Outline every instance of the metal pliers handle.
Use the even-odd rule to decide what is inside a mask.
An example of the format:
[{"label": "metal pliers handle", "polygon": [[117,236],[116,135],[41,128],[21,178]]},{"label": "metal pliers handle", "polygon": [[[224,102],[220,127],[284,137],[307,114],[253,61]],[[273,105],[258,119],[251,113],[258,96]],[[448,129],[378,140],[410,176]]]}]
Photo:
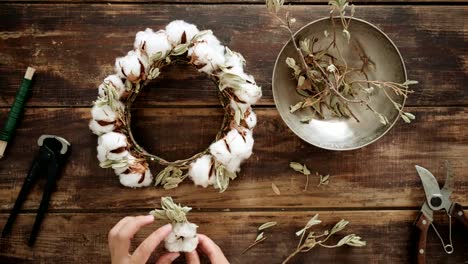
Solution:
[{"label": "metal pliers handle", "polygon": [[34,184],[42,172],[47,172],[47,179],[42,198],[29,240],[28,245],[32,246],[34,243],[42,221],[49,205],[50,197],[57,180],[60,168],[65,162],[70,152],[71,144],[63,138],[51,135],[42,135],[38,140],[38,144],[40,147],[39,152],[33,162],[15,203],[12,211],[2,232],[2,237],[4,237],[10,233],[13,224],[19,212],[21,207]]}]

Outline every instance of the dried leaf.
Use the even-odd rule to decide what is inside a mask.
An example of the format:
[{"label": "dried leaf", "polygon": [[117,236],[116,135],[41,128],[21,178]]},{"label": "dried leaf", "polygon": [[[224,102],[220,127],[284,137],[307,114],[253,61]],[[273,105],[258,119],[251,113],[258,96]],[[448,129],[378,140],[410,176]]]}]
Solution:
[{"label": "dried leaf", "polygon": [[277,184],[272,183],[271,185],[273,190],[276,195],[280,195],[281,194],[279,188],[275,185]]},{"label": "dried leaf", "polygon": [[293,105],[290,106],[290,112],[293,113],[302,108],[304,104],[302,103],[304,102],[298,102],[297,104]]},{"label": "dried leaf", "polygon": [[255,242],[256,242],[264,238],[264,232],[262,232],[256,237]]},{"label": "dried leaf", "polygon": [[262,224],[258,229],[258,231],[261,231],[274,226],[277,225],[277,222],[269,222]]},{"label": "dried leaf", "polygon": [[175,204],[171,197],[162,197],[161,199],[161,203],[162,209],[158,209],[152,210],[149,214],[153,215],[155,218],[167,221],[170,223],[179,223],[186,222],[188,221],[186,217],[186,215],[191,209],[190,207],[182,206],[179,204]]}]

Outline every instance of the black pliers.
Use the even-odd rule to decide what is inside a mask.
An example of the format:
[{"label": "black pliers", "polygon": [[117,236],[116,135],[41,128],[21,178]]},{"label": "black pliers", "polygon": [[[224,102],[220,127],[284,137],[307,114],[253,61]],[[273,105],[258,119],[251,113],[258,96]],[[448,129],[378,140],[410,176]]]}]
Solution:
[{"label": "black pliers", "polygon": [[28,245],[32,246],[34,243],[42,221],[45,213],[49,205],[50,198],[56,182],[60,169],[65,162],[70,152],[71,144],[63,138],[51,135],[42,135],[38,140],[38,144],[40,147],[39,152],[31,166],[28,174],[20,191],[12,211],[2,232],[2,237],[5,237],[9,233],[22,205],[31,189],[33,185],[42,173],[47,172],[47,179],[42,198],[29,240]]}]

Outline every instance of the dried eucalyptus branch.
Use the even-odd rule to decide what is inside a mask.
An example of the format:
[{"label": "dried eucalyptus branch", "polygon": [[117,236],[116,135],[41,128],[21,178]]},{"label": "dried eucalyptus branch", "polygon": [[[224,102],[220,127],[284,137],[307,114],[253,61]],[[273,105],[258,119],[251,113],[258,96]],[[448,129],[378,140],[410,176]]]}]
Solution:
[{"label": "dried eucalyptus branch", "polygon": [[326,230],[318,235],[314,232],[309,230],[311,227],[321,223],[321,220],[318,219],[318,214],[314,215],[302,229],[296,232],[296,236],[299,236],[300,238],[297,248],[282,262],[283,264],[287,263],[295,256],[299,253],[303,252],[307,252],[316,246],[319,246],[327,248],[334,248],[339,247],[345,245],[356,247],[362,247],[366,245],[366,242],[362,240],[358,235],[352,234],[345,236],[339,240],[336,244],[332,244],[326,243],[331,236],[339,232],[345,228],[349,223],[349,222],[342,219],[330,230]]},{"label": "dried eucalyptus branch", "polygon": [[265,223],[260,226],[259,225],[258,231],[260,232],[257,236],[254,242],[247,247],[242,253],[243,254],[258,244],[264,241],[266,238],[266,237],[263,231],[274,226],[277,225],[277,222],[268,222],[266,223]]},{"label": "dried eucalyptus branch", "polygon": [[[306,183],[304,189],[304,191],[307,191],[309,183],[309,176],[311,173],[310,171],[305,164],[301,164],[296,162],[290,162],[290,168],[306,176]],[[316,186],[318,187],[322,185],[326,185],[329,183],[329,179],[330,175],[322,175],[317,172],[316,173],[317,177],[319,177],[319,184]]]},{"label": "dried eucalyptus branch", "polygon": [[[290,17],[289,12],[286,12],[283,19],[279,14],[284,1],[276,0],[266,0],[266,5],[273,17],[279,21],[281,27],[287,30],[299,58],[299,64],[292,58],[288,57],[285,62],[292,72],[292,76],[297,81],[296,92],[304,98],[289,108],[291,113],[304,109],[312,110],[312,115],[305,117],[301,121],[307,123],[316,118],[325,119],[332,117],[354,118],[358,122],[360,121],[350,108],[349,104],[360,104],[375,114],[383,125],[389,124],[388,118],[376,110],[371,104],[371,96],[375,94],[375,90],[381,90],[394,107],[403,120],[408,123],[415,118],[413,114],[403,111],[403,106],[392,98],[392,93],[401,98],[406,98],[410,92],[409,85],[417,84],[417,81],[408,80],[403,83],[398,83],[376,80],[369,80],[369,74],[377,67],[374,63],[366,54],[363,48],[356,40],[352,40],[349,27],[355,12],[355,5],[349,5],[348,0],[330,0],[330,19],[332,23],[331,34],[325,29],[324,34],[324,39],[330,42],[325,48],[321,48],[316,44],[320,41],[318,37],[296,39],[292,27],[296,20]],[[348,48],[353,48],[361,63],[361,67],[355,68],[350,67],[337,43],[336,26],[335,22],[337,18],[341,23],[343,37],[347,40]],[[350,16],[346,16],[346,11],[350,11]],[[362,79],[357,77],[362,75]]]}]

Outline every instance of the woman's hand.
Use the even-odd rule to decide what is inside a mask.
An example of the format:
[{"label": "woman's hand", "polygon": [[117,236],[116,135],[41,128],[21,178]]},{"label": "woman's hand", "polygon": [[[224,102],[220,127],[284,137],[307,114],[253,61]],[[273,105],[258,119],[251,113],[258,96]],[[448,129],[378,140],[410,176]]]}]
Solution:
[{"label": "woman's hand", "polygon": [[[172,225],[168,224],[161,227],[148,236],[137,248],[131,255],[129,251],[130,249],[131,240],[141,227],[153,223],[155,218],[151,215],[146,216],[126,217],[119,221],[110,231],[108,237],[112,264],[127,264],[146,263],[156,248],[172,230]],[[202,253],[207,256],[212,264],[227,264],[229,263],[220,248],[209,238],[202,234],[198,234],[199,239],[198,250]],[[156,264],[167,264],[171,263],[180,256],[180,253],[169,252],[164,254],[157,260]],[[200,259],[196,250],[192,252],[185,253],[185,257],[188,264],[200,264]]]},{"label": "woman's hand", "polygon": [[[119,221],[110,231],[108,237],[110,251],[112,264],[146,263],[152,253],[156,248],[172,230],[172,226],[169,224],[163,226],[152,233],[142,242],[132,254],[129,253],[131,240],[141,227],[150,224],[155,221],[153,215],[145,215],[147,216],[126,217]],[[178,253],[166,253],[158,259],[157,263],[160,264],[173,263],[171,262],[181,255]]]}]

